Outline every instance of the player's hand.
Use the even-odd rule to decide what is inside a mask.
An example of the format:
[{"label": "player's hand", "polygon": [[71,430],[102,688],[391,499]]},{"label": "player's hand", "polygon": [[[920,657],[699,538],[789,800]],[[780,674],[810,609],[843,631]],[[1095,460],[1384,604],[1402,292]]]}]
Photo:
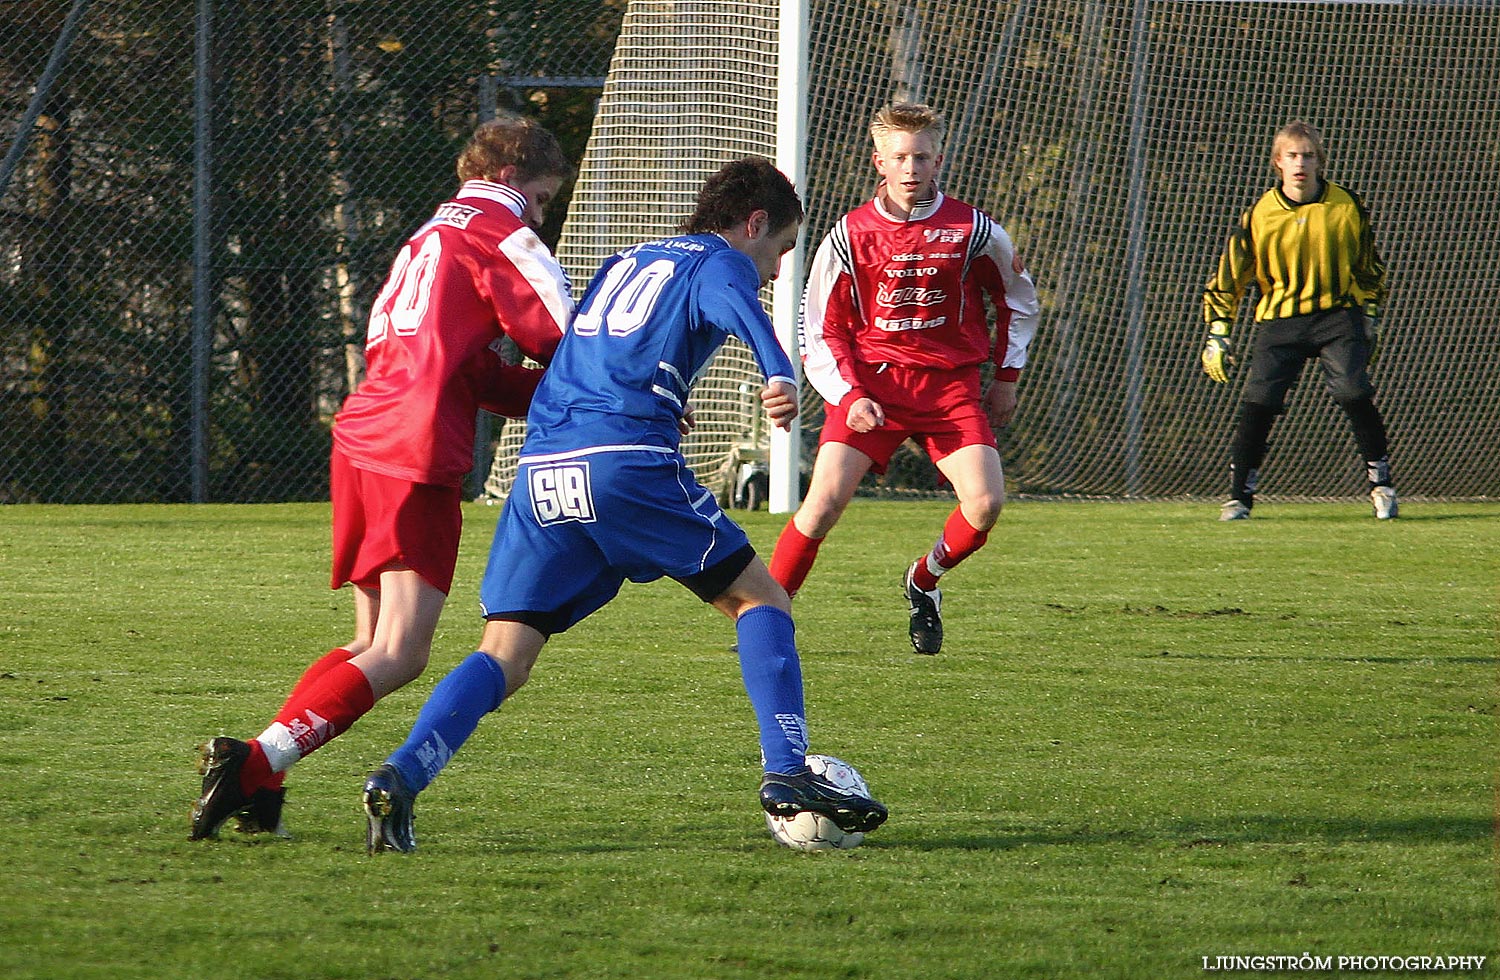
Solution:
[{"label": "player's hand", "polygon": [[1006,426],[1014,416],[1018,403],[1017,383],[1012,381],[993,380],[983,396],[982,405],[987,415],[992,428],[997,430]]},{"label": "player's hand", "polygon": [[1376,362],[1379,353],[1381,336],[1381,328],[1378,308],[1375,304],[1371,303],[1365,305],[1364,316],[1364,332],[1369,351],[1367,359],[1367,366],[1373,366]]},{"label": "player's hand", "polygon": [[771,422],[779,428],[788,429],[798,413],[799,405],[796,387],[784,381],[775,381],[763,388],[759,394],[765,411]]},{"label": "player's hand", "polygon": [[866,433],[885,424],[885,415],[881,405],[868,397],[860,397],[851,404],[846,416],[847,423],[850,429],[859,433]]},{"label": "player's hand", "polygon": [[1234,364],[1229,338],[1230,326],[1227,321],[1217,320],[1210,325],[1210,332],[1201,355],[1203,369],[1210,379],[1218,383],[1223,383],[1228,381],[1227,367]]},{"label": "player's hand", "polygon": [[683,415],[679,417],[678,423],[679,433],[685,437],[696,428],[696,418],[694,409],[690,405],[685,407]]}]

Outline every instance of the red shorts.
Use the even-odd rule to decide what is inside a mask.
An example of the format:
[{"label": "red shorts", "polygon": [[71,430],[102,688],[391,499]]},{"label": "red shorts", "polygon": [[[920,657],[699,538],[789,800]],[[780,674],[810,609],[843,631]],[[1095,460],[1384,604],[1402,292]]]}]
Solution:
[{"label": "red shorts", "polygon": [[872,367],[862,370],[860,379],[869,396],[880,404],[885,414],[885,424],[863,434],[848,428],[846,409],[828,404],[819,443],[835,442],[847,445],[872,458],[874,471],[882,474],[895,450],[908,438],[914,438],[935,462],[964,447],[975,444],[998,448],[996,439],[980,401],[980,373],[977,365],[953,370],[890,365],[879,371]]},{"label": "red shorts", "polygon": [[409,568],[446,595],[451,587],[457,560],[462,521],[461,488],[411,482],[359,469],[336,446],[332,453],[330,471],[333,552],[331,587],[338,590],[347,581],[366,588],[378,588],[381,571]]}]

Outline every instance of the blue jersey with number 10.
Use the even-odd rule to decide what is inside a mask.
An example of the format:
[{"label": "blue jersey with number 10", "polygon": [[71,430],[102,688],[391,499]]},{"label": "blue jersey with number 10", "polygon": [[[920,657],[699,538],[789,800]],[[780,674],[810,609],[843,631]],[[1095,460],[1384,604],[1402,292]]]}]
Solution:
[{"label": "blue jersey with number 10", "polygon": [[794,384],[794,369],[758,299],[759,275],[753,261],[713,234],[674,237],[636,245],[612,256],[596,273],[537,390],[530,409],[523,457],[604,447],[646,446],[675,449],[681,440],[678,423],[686,409],[690,388],[729,335],[746,342],[767,380],[780,379]]}]

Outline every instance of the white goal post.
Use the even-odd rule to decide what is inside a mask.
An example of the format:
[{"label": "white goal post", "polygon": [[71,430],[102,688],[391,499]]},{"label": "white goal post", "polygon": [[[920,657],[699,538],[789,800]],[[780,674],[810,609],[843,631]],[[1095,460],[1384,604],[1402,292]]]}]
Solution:
[{"label": "white goal post", "polygon": [[[785,18],[777,0],[708,0],[704,2],[632,2],[627,9],[557,252],[579,292],[605,257],[633,243],[673,233],[691,211],[701,182],[728,160],[755,154],[775,161],[803,192],[797,125],[780,123],[782,111],[794,118],[805,115],[805,86],[784,75],[806,60],[781,40],[806,22],[806,5],[789,3]],[[772,436],[759,408],[760,375],[746,346],[731,338],[694,387],[692,403],[698,427],[683,441],[682,450],[698,477],[729,502],[758,504],[774,491],[779,507],[794,507],[796,467],[785,462],[801,458],[796,432]],[[780,278],[762,295],[789,350],[793,350],[802,246],[783,260]],[[487,498],[503,498],[509,491],[525,424],[506,424],[484,489]],[[771,465],[772,448],[781,462]]]},{"label": "white goal post", "polygon": [[[804,195],[807,184],[806,146],[807,126],[807,52],[808,6],[805,2],[782,2],[779,9],[775,164]],[[773,514],[794,512],[801,500],[800,473],[802,423],[799,417],[786,431],[771,426],[769,436],[768,507]],[[783,260],[779,276],[773,284],[772,318],[784,348],[790,353],[801,385],[801,374],[797,335],[801,289],[808,245],[805,225],[796,246]],[[740,494],[740,503],[749,502]]]}]

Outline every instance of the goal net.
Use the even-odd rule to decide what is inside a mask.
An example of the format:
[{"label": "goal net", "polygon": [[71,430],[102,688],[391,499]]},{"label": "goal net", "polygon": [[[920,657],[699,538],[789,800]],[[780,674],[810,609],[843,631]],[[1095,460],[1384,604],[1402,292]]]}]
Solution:
[{"label": "goal net", "polygon": [[[778,2],[632,2],[627,10],[557,250],[579,294],[601,262],[623,246],[672,234],[693,210],[698,189],[724,162],[747,155],[775,158],[777,126]],[[698,478],[723,495],[747,464],[766,464],[769,436],[758,406],[762,381],[748,347],[731,337],[694,388],[692,403],[696,427],[684,440],[681,449]],[[515,476],[517,454],[525,433],[525,422],[507,422],[484,488],[486,497],[505,497]]]},{"label": "goal net", "polygon": [[[1476,498],[1500,494],[1500,246],[1500,4],[1492,2],[1269,2],[1053,0],[811,0],[806,97],[808,250],[840,215],[873,192],[866,124],[876,108],[895,97],[927,101],[950,120],[943,189],[995,215],[1017,241],[1044,298],[1043,318],[1021,381],[1021,410],[1000,437],[1011,492],[1037,495],[1128,497],[1215,495],[1227,492],[1227,452],[1244,372],[1217,386],[1200,373],[1202,289],[1233,222],[1274,180],[1268,164],[1270,136],[1287,120],[1301,117],[1320,127],[1329,146],[1329,176],[1363,195],[1391,278],[1384,350],[1373,372],[1390,432],[1396,480],[1405,497]],[[703,176],[734,155],[773,152],[777,33],[776,3],[635,1],[630,4],[561,244],[562,260],[580,282],[614,248],[673,230]],[[1275,430],[1261,485],[1266,496],[1296,499],[1346,496],[1360,491],[1365,476],[1346,423],[1310,365]],[[701,479],[733,478],[734,464],[765,445],[752,394],[759,382],[743,348],[732,345],[695,393],[700,428],[684,447]],[[504,494],[518,434],[509,433],[489,482],[490,493]],[[822,406],[804,385],[804,457],[815,447]],[[1242,353],[1253,336],[1248,300],[1233,339]]]}]

